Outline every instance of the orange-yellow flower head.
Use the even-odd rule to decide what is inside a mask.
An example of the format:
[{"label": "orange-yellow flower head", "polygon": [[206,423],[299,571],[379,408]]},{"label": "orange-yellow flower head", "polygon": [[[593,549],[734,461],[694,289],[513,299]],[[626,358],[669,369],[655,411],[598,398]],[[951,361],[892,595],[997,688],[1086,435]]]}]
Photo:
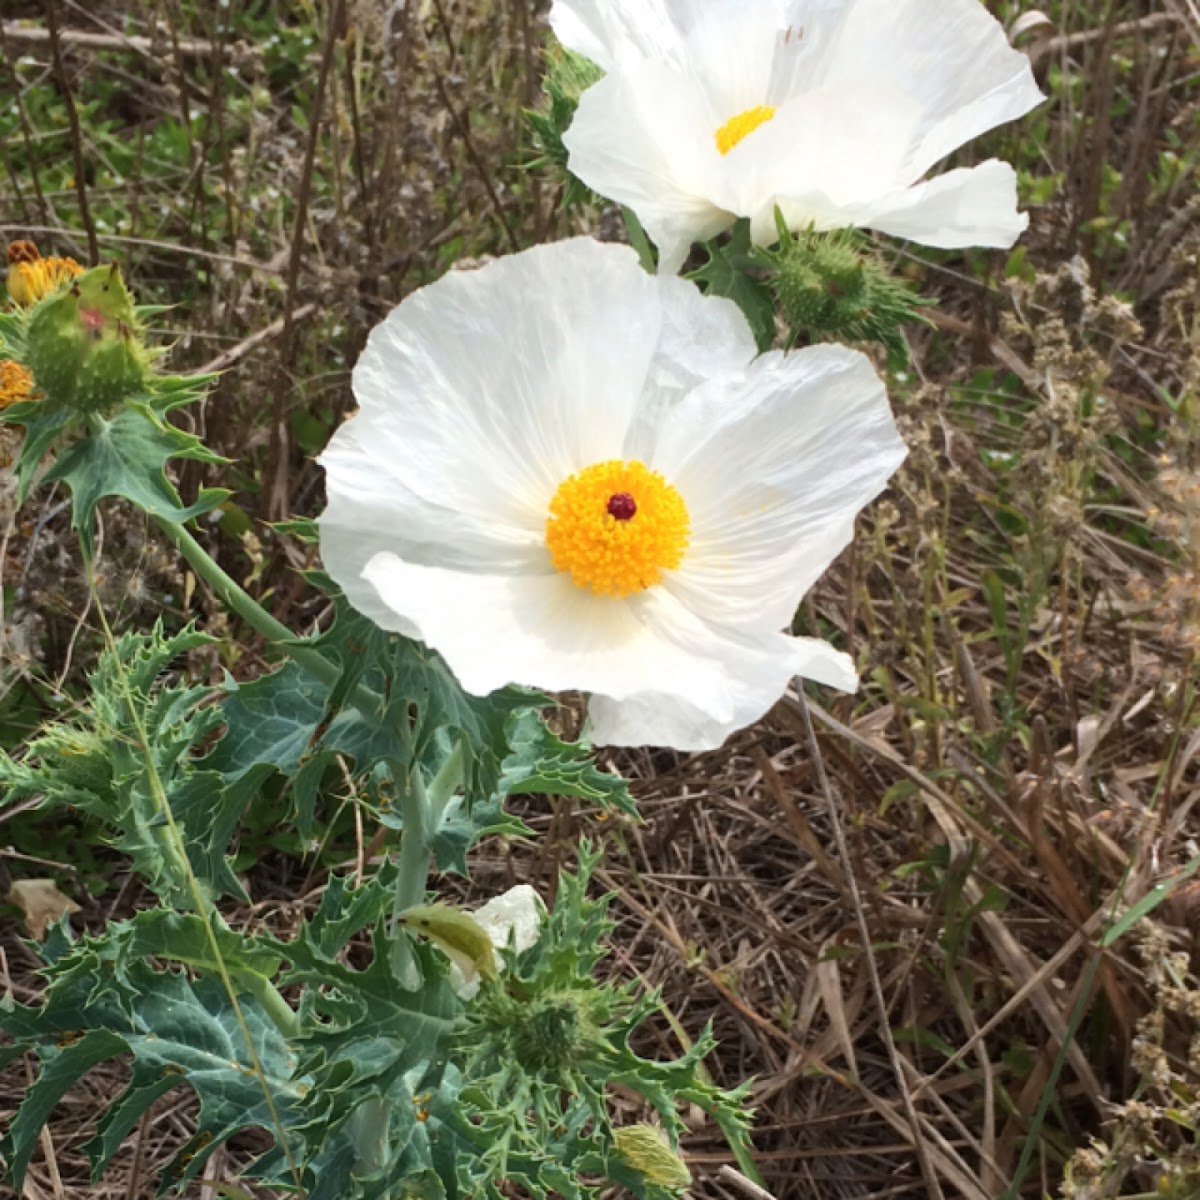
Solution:
[{"label": "orange-yellow flower head", "polygon": [[83,268],[74,259],[67,257],[42,258],[34,242],[20,240],[9,244],[7,251],[8,269],[6,283],[9,298],[19,307],[31,307],[46,297],[58,291],[83,272]]},{"label": "orange-yellow flower head", "polygon": [[31,371],[21,363],[7,359],[0,359],[0,411],[10,406],[34,398],[34,379]]}]

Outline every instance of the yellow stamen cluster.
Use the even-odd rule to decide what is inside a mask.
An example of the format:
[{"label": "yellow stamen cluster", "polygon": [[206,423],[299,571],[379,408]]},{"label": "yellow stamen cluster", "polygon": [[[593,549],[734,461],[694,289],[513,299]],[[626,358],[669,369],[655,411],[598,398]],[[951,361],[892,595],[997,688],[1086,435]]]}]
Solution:
[{"label": "yellow stamen cluster", "polygon": [[773,119],[777,111],[776,107],[763,105],[751,108],[733,117],[718,129],[715,134],[717,148],[722,155],[726,155],[743,140],[761,126]]},{"label": "yellow stamen cluster", "polygon": [[18,307],[30,307],[69,283],[84,270],[75,260],[68,257],[56,257],[42,258],[34,244],[27,241],[19,241],[10,244],[7,251],[8,269],[6,284],[9,297]]},{"label": "yellow stamen cluster", "polygon": [[32,399],[34,392],[34,379],[30,370],[22,364],[10,359],[0,359],[0,411],[13,404]]},{"label": "yellow stamen cluster", "polygon": [[555,568],[570,575],[576,585],[600,594],[624,597],[660,583],[663,571],[676,569],[682,561],[690,538],[690,517],[681,494],[659,474],[637,461],[610,460],[589,467],[563,481],[552,498],[545,540]]}]

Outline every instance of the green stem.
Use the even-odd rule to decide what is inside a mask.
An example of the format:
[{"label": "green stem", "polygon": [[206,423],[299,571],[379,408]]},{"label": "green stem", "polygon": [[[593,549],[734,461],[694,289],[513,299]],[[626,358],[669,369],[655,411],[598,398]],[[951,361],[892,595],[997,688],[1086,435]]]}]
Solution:
[{"label": "green stem", "polygon": [[400,852],[398,862],[399,869],[394,910],[397,916],[405,910],[424,902],[430,862],[430,798],[420,774],[420,766],[414,764],[408,776],[408,785],[404,787],[400,797],[401,813],[403,824]]},{"label": "green stem", "polygon": [[465,772],[465,756],[463,739],[459,739],[427,787],[428,810],[431,829],[437,829],[450,802],[463,783]]},{"label": "green stem", "polygon": [[[319,652],[303,645],[289,628],[274,617],[233,580],[184,527],[163,517],[156,516],[155,520],[188,561],[197,574],[221,599],[227,606],[270,642],[277,646],[302,667],[331,689],[336,685],[341,675],[339,667]],[[351,702],[372,721],[377,720],[382,706],[382,699],[365,686],[358,686],[351,695]]]},{"label": "green stem", "polygon": [[283,1036],[290,1041],[298,1038],[301,1032],[301,1023],[297,1015],[281,994],[269,980],[262,976],[249,972],[236,976],[237,980],[252,994]]}]

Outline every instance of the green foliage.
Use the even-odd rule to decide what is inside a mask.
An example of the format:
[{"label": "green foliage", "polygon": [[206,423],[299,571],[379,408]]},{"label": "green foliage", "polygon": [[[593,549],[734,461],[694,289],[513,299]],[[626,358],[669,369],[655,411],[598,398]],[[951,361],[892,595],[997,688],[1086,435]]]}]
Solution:
[{"label": "green foliage", "polygon": [[526,110],[526,116],[533,135],[537,156],[527,164],[531,168],[558,167],[566,178],[562,202],[564,207],[587,201],[591,194],[590,189],[568,170],[568,152],[563,142],[563,136],[571,125],[582,93],[603,77],[603,71],[594,63],[573,51],[560,47],[551,53],[547,72],[542,81],[547,103],[543,110]]},{"label": "green foliage", "polygon": [[[581,1183],[579,1175],[606,1177],[651,1200],[679,1191],[681,1165],[671,1149],[683,1128],[677,1105],[697,1103],[739,1136],[745,1123],[740,1094],[725,1094],[703,1081],[701,1059],[713,1043],[707,1035],[677,1062],[657,1063],[634,1054],[628,1041],[658,1006],[658,997],[594,980],[607,932],[606,903],[586,897],[595,857],[585,846],[580,874],[562,878],[557,901],[536,945],[521,955],[504,950],[506,970],[486,983],[476,1003],[464,1006],[448,986],[446,961],[430,948],[416,948],[423,986],[407,990],[394,971],[384,922],[397,877],[390,865],[354,892],[333,878],[318,909],[290,941],[242,936],[217,922],[156,909],[110,927],[104,936],[70,944],[59,932],[46,945],[48,989],[41,1007],[0,1006],[0,1028],[14,1041],[8,1053],[34,1051],[40,1071],[0,1147],[18,1189],[41,1129],[59,1099],[91,1066],[119,1056],[132,1056],[132,1078],[126,1090],[101,1114],[89,1150],[97,1176],[152,1102],[176,1086],[192,1087],[201,1102],[196,1134],[174,1157],[162,1184],[175,1188],[197,1173],[212,1150],[237,1131],[260,1126],[276,1144],[247,1174],[279,1187],[302,1180],[310,1198],[377,1200],[404,1194],[501,1196],[504,1182],[518,1182],[532,1197],[598,1195],[603,1185]],[[646,1096],[670,1140],[648,1157],[645,1139],[614,1129],[607,1106],[614,1088]],[[290,964],[281,981],[300,990],[299,1012],[280,1023],[280,999],[270,982],[282,959]],[[365,931],[371,948],[366,965],[349,965],[345,950]],[[187,965],[187,974],[148,962]]]},{"label": "green foliage", "polygon": [[[48,945],[48,989],[41,1007],[28,1007],[8,1002],[0,1008],[0,1028],[13,1039],[12,1051],[33,1050],[40,1060],[40,1071],[0,1144],[0,1151],[18,1193],[41,1128],[63,1094],[96,1064],[120,1056],[132,1056],[132,1075],[127,1088],[100,1116],[95,1135],[87,1146],[96,1178],[151,1104],[174,1087],[189,1085],[200,1100],[196,1132],[171,1160],[162,1185],[176,1186],[195,1176],[214,1149],[239,1129],[286,1127],[297,1111],[306,1085],[295,1073],[295,1055],[255,998],[242,991],[235,1003],[223,985],[210,978],[194,979],[170,969],[153,969],[143,958],[151,953],[172,959],[176,943],[195,946],[198,920],[159,912],[149,912],[112,927],[104,937],[70,945],[57,938]],[[252,975],[262,963],[261,953],[250,950],[243,966]],[[226,953],[242,939],[225,934]]]},{"label": "green foliage", "polygon": [[659,1009],[658,995],[596,981],[596,967],[605,954],[600,942],[614,927],[606,915],[608,900],[589,900],[586,887],[598,857],[584,844],[579,874],[561,878],[557,901],[538,944],[518,958],[496,984],[485,987],[463,1018],[453,1058],[466,1081],[462,1101],[475,1109],[471,1123],[498,1175],[516,1180],[532,1195],[540,1198],[557,1189],[570,1197],[593,1193],[554,1168],[554,1160],[576,1172],[599,1172],[648,1198],[662,1185],[637,1171],[627,1156],[620,1153],[606,1102],[612,1088],[627,1089],[642,1095],[654,1109],[672,1146],[685,1130],[676,1105],[690,1101],[711,1114],[735,1141],[744,1137],[747,1116],[742,1104],[745,1090],[731,1095],[713,1087],[704,1077],[702,1061],[714,1044],[708,1031],[677,1062],[661,1063],[642,1059],[630,1047],[631,1036]]},{"label": "green foliage", "polygon": [[69,717],[48,725],[30,741],[20,760],[0,753],[0,788],[8,805],[35,798],[45,808],[75,807],[98,819],[109,829],[113,845],[126,854],[141,877],[163,899],[183,908],[195,902],[188,883],[189,870],[166,823],[164,805],[182,792],[196,790],[203,794],[213,781],[197,775],[191,748],[212,734],[221,721],[219,711],[201,705],[209,690],[183,682],[162,682],[162,678],[178,657],[212,640],[190,628],[170,637],[157,625],[149,634],[127,633],[102,653],[90,677],[90,699]]},{"label": "green foliage", "polygon": [[[67,483],[72,495],[74,524],[86,556],[91,557],[95,506],[105,497],[124,497],[149,514],[180,522],[213,510],[229,493],[224,489],[202,488],[195,502],[184,506],[164,470],[172,459],[221,462],[198,438],[172,424],[167,417],[174,409],[201,399],[214,377],[161,375],[150,368],[155,355],[143,346],[140,332],[146,318],[162,310],[150,307],[134,308],[115,265],[81,275],[79,287],[49,296],[30,310],[18,310],[0,316],[0,347],[5,355],[31,366],[45,395],[0,411],[0,420],[24,427],[25,437],[16,465],[19,501],[24,502],[48,451],[72,432],[81,435],[64,446],[43,481]],[[83,311],[99,315],[83,320]]]},{"label": "green foliage", "polygon": [[500,792],[505,795],[544,794],[577,798],[594,803],[606,810],[616,810],[634,819],[638,816],[636,805],[629,793],[627,783],[621,776],[598,767],[586,744],[565,742],[552,732],[537,714],[531,711],[517,714],[508,731],[509,755],[503,763],[499,781]]},{"label": "green foliage", "polygon": [[710,261],[689,276],[708,294],[727,297],[736,302],[749,323],[760,351],[768,351],[774,342],[776,333],[775,305],[771,290],[766,281],[761,254],[751,243],[750,221],[742,219],[734,227],[728,239],[723,242],[709,242],[705,248]]}]

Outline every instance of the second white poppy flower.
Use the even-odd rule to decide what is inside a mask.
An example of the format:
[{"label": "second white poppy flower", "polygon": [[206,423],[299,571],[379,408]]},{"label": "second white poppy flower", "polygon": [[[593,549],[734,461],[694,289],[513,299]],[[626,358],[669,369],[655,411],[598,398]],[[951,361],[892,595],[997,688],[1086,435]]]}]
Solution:
[{"label": "second white poppy flower", "polygon": [[1017,210],[1016,173],[997,159],[921,181],[933,165],[976,135],[1025,114],[1042,100],[1026,56],[1011,48],[1002,28],[979,0],[554,0],[550,21],[561,43],[601,65],[608,75],[584,93],[566,138],[570,170],[598,193],[633,209],[659,247],[663,271],[678,271],[692,243],[709,240],[741,217],[749,218],[756,244],[776,241],[776,207],[792,230],[866,227],[937,247],[1011,246],[1028,222]]}]

